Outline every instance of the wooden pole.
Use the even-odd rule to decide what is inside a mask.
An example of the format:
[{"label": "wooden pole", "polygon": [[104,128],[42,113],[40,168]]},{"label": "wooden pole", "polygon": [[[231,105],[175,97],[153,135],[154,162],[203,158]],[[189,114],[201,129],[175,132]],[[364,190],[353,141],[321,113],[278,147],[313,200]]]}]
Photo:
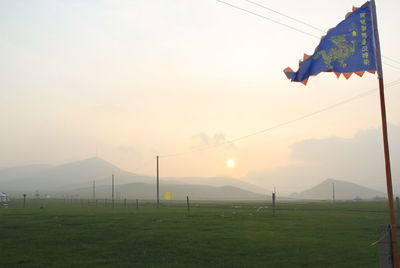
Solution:
[{"label": "wooden pole", "polygon": [[114,174],[112,174],[112,207],[113,209],[115,204],[114,201]]},{"label": "wooden pole", "polygon": [[157,168],[156,172],[158,173],[156,173],[157,177],[157,207],[158,209],[160,205],[159,202],[159,157],[157,154],[156,161],[157,159],[156,170]]},{"label": "wooden pole", "polygon": [[397,211],[398,217],[397,221],[397,225],[400,225],[399,223],[400,221],[400,201],[399,197],[396,197]]},{"label": "wooden pole", "polygon": [[384,149],[385,165],[386,177],[387,191],[389,207],[389,213],[391,229],[391,239],[392,243],[391,247],[392,249],[393,267],[398,268],[399,264],[397,250],[397,228],[395,224],[394,204],[393,195],[393,191],[390,158],[388,136],[387,126],[386,111],[384,89],[383,70],[382,66],[380,44],[378,28],[377,19],[377,15],[376,11],[375,0],[371,0],[371,18],[373,25],[374,42],[374,46],[375,58],[377,67],[379,84],[380,100],[382,127],[383,141]]},{"label": "wooden pole", "polygon": [[26,206],[26,194],[23,194],[23,208],[27,207]]},{"label": "wooden pole", "polygon": [[384,90],[383,78],[379,78],[380,92],[381,111],[382,119],[382,128],[384,148],[385,162],[386,177],[387,187],[387,191],[389,206],[390,222],[391,228],[392,248],[393,262],[393,266],[397,268],[398,266],[397,243],[397,229],[395,223],[394,207],[393,192],[392,180],[391,171],[390,157],[389,148],[387,128],[386,113],[385,103]]},{"label": "wooden pole", "polygon": [[187,198],[187,205],[188,215],[190,212],[190,207],[189,196],[187,196],[186,200]]},{"label": "wooden pole", "polygon": [[272,200],[273,212],[273,216],[275,216],[276,204],[276,194],[274,193],[272,193]]},{"label": "wooden pole", "polygon": [[93,202],[95,202],[95,179],[93,182]]}]

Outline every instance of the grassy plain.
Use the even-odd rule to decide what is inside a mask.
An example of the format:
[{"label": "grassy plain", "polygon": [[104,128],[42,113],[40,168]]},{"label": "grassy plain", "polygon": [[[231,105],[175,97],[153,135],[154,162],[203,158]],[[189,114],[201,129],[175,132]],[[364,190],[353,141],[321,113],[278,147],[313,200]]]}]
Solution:
[{"label": "grassy plain", "polygon": [[102,201],[95,205],[86,202],[40,201],[29,200],[25,210],[20,202],[11,202],[10,208],[0,208],[0,267],[253,267],[379,267],[377,246],[370,245],[378,239],[377,226],[388,222],[386,202],[330,203],[278,203],[277,215],[273,217],[270,208],[257,209],[261,206],[270,205],[259,203],[193,203],[189,215],[184,203],[163,203],[159,210],[151,203],[141,204],[138,210],[133,202],[129,202],[126,208],[120,202],[114,210],[109,202],[107,208]]}]

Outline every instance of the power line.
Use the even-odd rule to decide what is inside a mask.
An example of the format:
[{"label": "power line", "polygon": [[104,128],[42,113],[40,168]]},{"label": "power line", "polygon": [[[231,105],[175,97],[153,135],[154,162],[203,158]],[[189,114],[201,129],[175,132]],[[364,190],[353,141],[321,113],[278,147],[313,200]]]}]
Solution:
[{"label": "power line", "polygon": [[293,27],[289,25],[275,20],[259,14],[246,9],[240,7],[224,1],[220,0],[216,0],[216,1],[232,7],[243,11],[248,13],[262,18],[268,20],[272,22],[288,28],[302,33],[318,39],[320,39],[320,37],[304,31],[297,28]]},{"label": "power line", "polygon": [[[262,130],[251,133],[231,140],[212,145],[207,147],[203,147],[191,150],[184,152],[171,154],[161,155],[160,157],[164,158],[175,157],[188,154],[193,153],[204,151],[216,148],[225,145],[232,144],[238,141],[258,135],[262,134],[275,129],[297,122],[308,118],[335,108],[351,102],[361,98],[363,98],[373,94],[377,91],[378,87],[373,89],[369,90],[353,97],[339,102],[326,107],[293,119],[275,125]],[[400,79],[385,84],[386,88],[389,88],[400,84]]]},{"label": "power line", "polygon": [[398,64],[400,64],[400,61],[398,61],[392,58],[390,58],[386,56],[382,56],[382,57],[392,61]]},{"label": "power line", "polygon": [[[315,26],[311,24],[305,22],[301,20],[290,16],[278,11],[266,6],[250,0],[244,0],[252,4],[257,6],[275,13],[292,20],[296,22],[304,25],[313,29],[321,32],[325,34],[328,32]],[[382,55],[383,58],[390,60],[395,63],[400,64],[400,61],[398,61],[390,57],[389,57]],[[384,63],[384,64],[393,68],[400,70],[400,68],[397,67],[392,65],[385,62]]]},{"label": "power line", "polygon": [[315,26],[310,24],[303,21],[290,16],[283,13],[275,10],[264,5],[248,0],[244,0],[252,4],[268,10],[282,16],[290,19],[294,21],[304,25],[321,32],[324,33],[326,33],[326,31]]},{"label": "power line", "polygon": [[[235,142],[258,135],[262,134],[275,129],[300,121],[335,108],[359,99],[366,97],[375,93],[378,88],[375,88],[360,94],[353,97],[331,105],[321,109],[284,122],[265,129],[242,136],[231,140],[209,146],[197,148],[184,152],[161,155],[158,157],[163,158],[175,157],[208,150],[225,145],[232,144]],[[216,0],[216,1],[245,12],[280,25],[295,31],[305,34],[314,38],[320,39],[320,37],[289,25],[259,14],[243,8],[221,0]],[[296,22],[324,33],[327,32],[308,23],[285,14],[250,0],[244,0],[250,3],[290,19]],[[151,163],[154,160],[154,157],[153,157],[136,168],[131,172],[135,172]],[[400,79],[386,84],[386,87],[389,88],[399,84],[400,83]],[[400,62],[391,58],[386,56],[381,56],[396,63],[400,65]],[[384,64],[399,70],[400,68],[390,64],[386,63]]]},{"label": "power line", "polygon": [[387,63],[388,62],[383,62],[383,64],[390,67],[395,69],[400,70],[400,68],[391,64]]},{"label": "power line", "polygon": [[[171,154],[159,155],[163,158],[174,157],[208,150],[233,143],[247,138],[262,134],[269,131],[294,123],[335,108],[351,102],[356,100],[374,94],[378,88],[375,88],[360,94],[353,97],[318,110],[273,126],[262,130],[227,141],[209,146],[197,148],[184,152]],[[262,18],[290,29],[307,35],[315,38],[320,39],[320,37],[305,31],[299,29],[289,25],[259,14],[254,12],[221,0],[216,0],[216,1],[245,12],[252,15]],[[305,22],[287,15],[281,12],[277,11],[255,2],[248,0],[244,0],[253,4],[273,12],[280,15],[324,33],[326,33],[325,31]],[[387,89],[400,83],[400,79],[386,84]],[[396,69],[400,69],[395,66],[385,63],[387,65]],[[399,62],[395,60],[388,57],[384,57],[391,60],[394,62],[399,63]]]},{"label": "power line", "polygon": [[[299,29],[284,23],[277,21],[265,16],[243,8],[221,0],[216,0],[216,1],[227,5],[245,12],[256,16],[270,21],[272,22],[296,31],[318,39],[319,39],[320,41],[321,37]],[[326,31],[315,26],[311,24],[305,22],[299,19],[295,18],[283,13],[266,6],[250,0],[243,0],[262,8],[270,11],[296,22],[311,28],[325,34],[327,33]],[[381,56],[386,59],[390,60],[395,63],[400,64],[400,61],[398,61],[392,58],[385,56]],[[400,68],[386,62],[382,62],[386,65],[395,69],[400,70]]]}]

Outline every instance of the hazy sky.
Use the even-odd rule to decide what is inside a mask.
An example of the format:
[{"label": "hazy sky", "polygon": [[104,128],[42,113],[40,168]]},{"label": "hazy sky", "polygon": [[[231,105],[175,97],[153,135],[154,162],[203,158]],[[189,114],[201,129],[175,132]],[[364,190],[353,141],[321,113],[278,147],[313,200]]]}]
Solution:
[{"label": "hazy sky", "polygon": [[[0,0],[0,82],[2,95],[0,99],[1,119],[0,166],[9,166],[44,163],[59,164],[97,155],[129,171],[154,175],[154,156],[180,153],[234,139],[287,121],[350,98],[377,87],[376,76],[368,74],[362,78],[354,77],[347,81],[326,73],[310,79],[307,87],[288,81],[282,71],[287,65],[295,69],[303,53],[312,53],[319,41],[309,36],[235,9],[213,0],[118,0],[102,1],[98,0],[38,1]],[[161,175],[166,176],[219,176],[226,175],[242,178],[249,174],[274,173],[300,161],[293,158],[294,145],[313,139],[350,139],[360,131],[380,127],[379,99],[377,93],[320,114],[229,145],[205,151],[161,159]],[[338,24],[353,5],[360,6],[365,2],[342,0],[330,1],[256,0],[260,3],[326,30]],[[377,0],[379,25],[383,55],[400,62],[399,42],[400,4],[398,0]],[[387,109],[389,122],[396,125],[400,122],[400,84],[387,89]],[[234,0],[229,2],[320,36],[320,32],[302,26],[244,1]],[[400,79],[400,64],[386,59],[384,61],[399,69],[384,65],[385,79],[387,83]],[[257,182],[271,189],[277,182],[266,177]],[[236,167],[229,169],[225,166],[226,159],[236,159]],[[333,176],[330,169],[320,174],[321,180]],[[336,150],[321,143],[316,150]],[[293,189],[288,181],[282,188]]]}]

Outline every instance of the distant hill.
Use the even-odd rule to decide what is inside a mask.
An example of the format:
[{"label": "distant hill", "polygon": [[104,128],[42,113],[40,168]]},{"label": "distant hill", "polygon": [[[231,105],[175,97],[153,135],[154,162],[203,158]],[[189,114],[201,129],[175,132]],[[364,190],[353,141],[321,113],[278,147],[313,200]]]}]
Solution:
[{"label": "distant hill", "polygon": [[[164,196],[165,192],[171,192],[172,196],[172,200],[186,200],[187,194],[191,200],[266,200],[266,195],[259,194],[241,189],[231,186],[223,186],[219,187],[200,185],[173,184],[161,183],[160,186],[160,200],[164,200]],[[156,199],[156,185],[147,183],[130,183],[132,184],[115,185],[115,198],[118,199]],[[91,186],[86,188],[76,189],[68,191],[62,191],[55,194],[56,197],[62,197],[65,195],[77,195],[81,198],[92,198],[92,190]],[[102,186],[96,187],[96,199],[111,198],[111,185],[104,185]]]},{"label": "distant hill", "polygon": [[111,175],[114,174],[116,178],[116,183],[141,182],[147,182],[151,180],[151,177],[143,175],[137,175],[124,171],[108,162],[96,157],[57,166],[42,166],[20,167],[9,168],[0,170],[0,188],[4,190],[20,191],[21,190],[44,190],[67,189],[72,189],[91,185],[94,179],[98,185],[109,184],[111,180]]},{"label": "distant hill", "polygon": [[384,193],[356,184],[344,181],[331,179],[327,179],[319,184],[307,190],[300,193],[295,193],[290,195],[291,198],[308,199],[332,200],[333,186],[333,182],[335,186],[335,198],[338,200],[346,200],[358,198],[367,199],[372,199],[378,197],[385,198],[386,196]]}]

